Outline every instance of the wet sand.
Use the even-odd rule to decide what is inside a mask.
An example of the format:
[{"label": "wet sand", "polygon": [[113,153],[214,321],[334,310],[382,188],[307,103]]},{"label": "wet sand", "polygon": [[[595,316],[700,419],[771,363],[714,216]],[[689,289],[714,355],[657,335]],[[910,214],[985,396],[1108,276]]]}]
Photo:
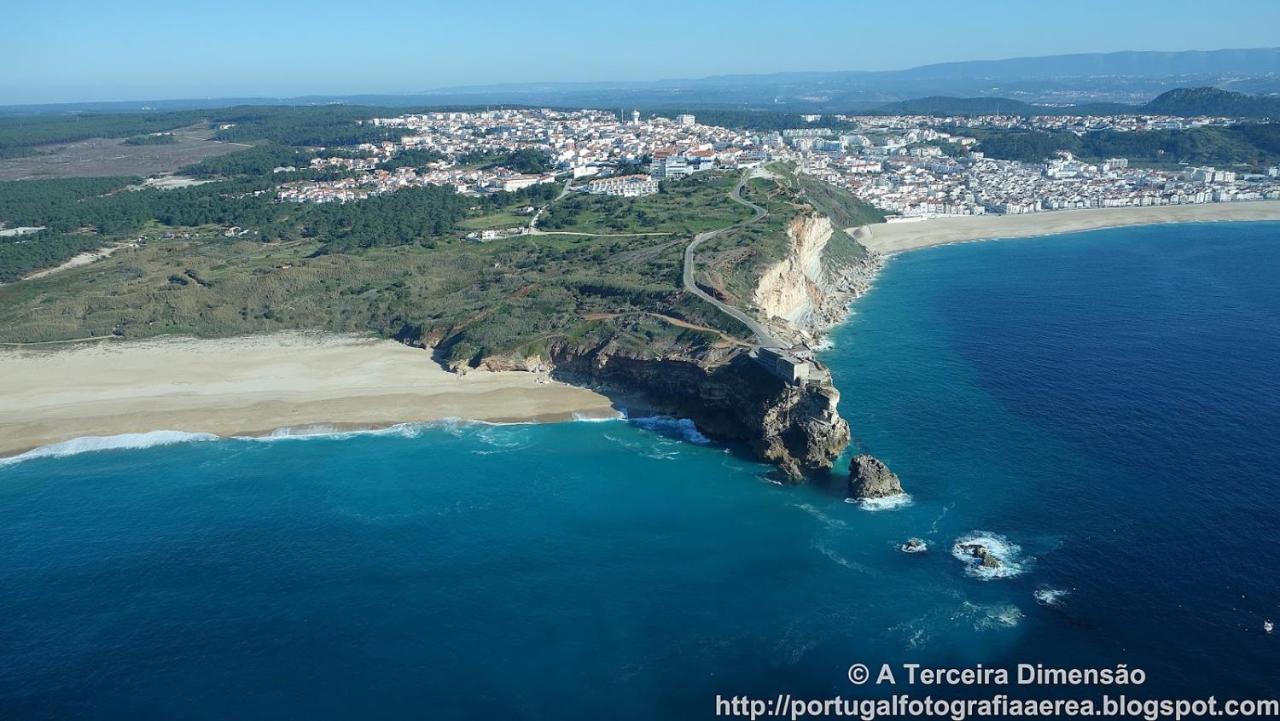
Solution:
[{"label": "wet sand", "polygon": [[278,428],[323,425],[339,428],[367,428],[453,418],[495,422],[564,420],[575,416],[600,417],[616,415],[607,398],[594,392],[547,379],[545,375],[523,372],[473,372],[460,376],[441,369],[426,352],[391,341],[339,335],[292,333],[216,340],[182,338],[0,347],[0,455],[12,455],[35,447],[87,436],[105,436],[161,430],[211,433],[224,436],[266,434]]}]

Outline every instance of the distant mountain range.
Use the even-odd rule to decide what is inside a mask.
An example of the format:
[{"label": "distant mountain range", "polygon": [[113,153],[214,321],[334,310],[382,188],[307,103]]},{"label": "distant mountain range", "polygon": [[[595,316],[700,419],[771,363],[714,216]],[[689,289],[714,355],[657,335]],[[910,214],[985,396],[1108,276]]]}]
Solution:
[{"label": "distant mountain range", "polygon": [[1051,104],[1111,103],[1140,104],[1172,88],[1210,86],[1250,93],[1280,92],[1280,48],[1204,51],[1098,53],[935,64],[894,71],[801,72],[760,75],[730,75],[693,79],[619,83],[551,83],[453,87],[426,92],[419,95],[447,102],[494,102],[534,104],[643,107],[692,106],[825,111],[868,109],[892,102],[931,96],[1008,98],[1028,103]]},{"label": "distant mountain range", "polygon": [[879,106],[867,112],[882,114],[911,115],[984,115],[993,114],[1016,115],[1098,115],[1128,113],[1182,116],[1222,116],[1244,118],[1280,118],[1280,96],[1256,96],[1210,87],[1178,88],[1168,91],[1141,105],[1096,102],[1073,105],[1039,105],[1015,99],[987,97],[965,98],[939,96],[913,99]]},{"label": "distant mountain range", "polygon": [[[335,103],[379,106],[510,105],[639,109],[650,111],[676,109],[767,110],[793,112],[848,112],[898,108],[903,112],[946,112],[927,108],[964,107],[969,110],[949,112],[1053,112],[1044,106],[1064,106],[1064,112],[1115,112],[1118,108],[1142,105],[1168,91],[1181,88],[1214,88],[1252,95],[1280,94],[1280,48],[1202,51],[1102,53],[943,63],[893,71],[799,72],[757,75],[734,75],[642,82],[542,83],[451,87],[408,94],[172,100],[0,107],[0,115],[79,111],[116,112],[224,107],[243,104],[305,105]],[[1220,105],[1226,100],[1197,89],[1198,95],[1165,97],[1166,112],[1199,104]],[[1239,114],[1275,115],[1265,96],[1251,101],[1231,100]]]}]

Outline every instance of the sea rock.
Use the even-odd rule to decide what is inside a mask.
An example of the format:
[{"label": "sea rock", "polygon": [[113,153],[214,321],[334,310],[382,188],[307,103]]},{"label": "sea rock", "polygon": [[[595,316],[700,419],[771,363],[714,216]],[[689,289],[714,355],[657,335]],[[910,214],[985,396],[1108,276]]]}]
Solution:
[{"label": "sea rock", "polygon": [[851,460],[849,473],[848,490],[850,497],[860,499],[874,499],[902,495],[904,491],[899,478],[882,462],[869,454],[859,454]]},{"label": "sea rock", "polygon": [[971,544],[965,544],[960,547],[975,558],[979,560],[981,568],[996,569],[1003,567],[1003,562],[983,544],[975,543]]},{"label": "sea rock", "polygon": [[927,551],[927,543],[922,539],[913,537],[909,539],[901,545],[900,550],[905,553],[922,553]]}]

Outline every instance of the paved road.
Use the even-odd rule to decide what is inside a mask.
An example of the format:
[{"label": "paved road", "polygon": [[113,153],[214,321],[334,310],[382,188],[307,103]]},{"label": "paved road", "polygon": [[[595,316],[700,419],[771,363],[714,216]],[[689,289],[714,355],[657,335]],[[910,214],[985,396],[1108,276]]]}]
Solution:
[{"label": "paved road", "polygon": [[744,311],[723,302],[698,287],[695,281],[695,254],[698,247],[705,242],[712,239],[729,230],[754,223],[766,217],[768,213],[765,209],[742,198],[741,191],[751,176],[751,171],[747,169],[729,194],[730,199],[753,210],[754,216],[749,220],[723,228],[698,234],[686,248],[684,256],[683,275],[683,286],[691,293],[716,307],[721,311],[747,326],[755,336],[757,344],[763,347],[784,348],[789,346],[771,335],[768,329]]}]

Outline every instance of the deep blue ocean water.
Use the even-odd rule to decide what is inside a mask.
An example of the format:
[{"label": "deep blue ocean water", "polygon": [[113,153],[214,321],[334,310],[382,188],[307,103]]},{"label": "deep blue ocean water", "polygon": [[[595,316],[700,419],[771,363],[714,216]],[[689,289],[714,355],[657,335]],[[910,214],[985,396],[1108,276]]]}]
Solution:
[{"label": "deep blue ocean water", "polygon": [[[896,257],[827,351],[858,446],[881,457],[902,476],[913,502],[895,510],[867,511],[830,492],[770,484],[765,468],[704,442],[679,423],[619,422],[500,426],[448,424],[354,436],[263,441],[217,440],[38,459],[0,467],[0,719],[655,718],[709,718],[716,694],[885,695],[852,687],[844,677],[851,663],[1111,665],[1143,667],[1149,680],[1135,695],[1257,697],[1280,695],[1280,637],[1263,633],[1263,619],[1280,619],[1280,282],[1280,223],[1160,226],[938,248]],[[1012,563],[1006,578],[978,577],[949,551],[956,539],[978,535],[996,544]],[[896,547],[911,535],[927,539],[929,552],[907,556]]]}]

